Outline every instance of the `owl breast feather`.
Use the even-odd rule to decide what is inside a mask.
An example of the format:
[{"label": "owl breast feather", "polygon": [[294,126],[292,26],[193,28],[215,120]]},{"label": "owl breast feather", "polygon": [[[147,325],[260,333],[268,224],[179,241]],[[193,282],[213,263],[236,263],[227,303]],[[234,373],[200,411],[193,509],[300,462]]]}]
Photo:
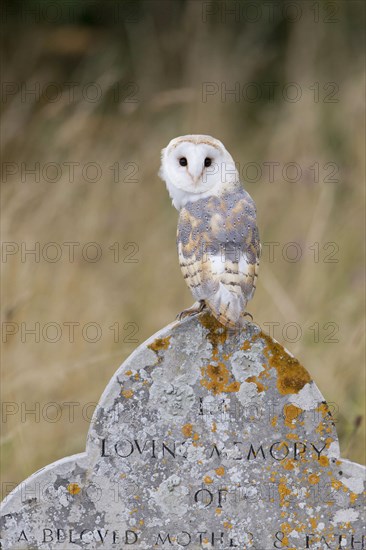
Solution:
[{"label": "owl breast feather", "polygon": [[177,235],[177,244],[181,270],[188,286],[196,300],[204,300],[215,316],[220,322],[228,326],[236,324],[245,310],[246,303],[253,296],[258,269],[260,248],[259,237],[256,222],[256,210],[253,200],[243,189],[234,193],[228,193],[221,196],[212,196],[188,203],[180,210]]}]

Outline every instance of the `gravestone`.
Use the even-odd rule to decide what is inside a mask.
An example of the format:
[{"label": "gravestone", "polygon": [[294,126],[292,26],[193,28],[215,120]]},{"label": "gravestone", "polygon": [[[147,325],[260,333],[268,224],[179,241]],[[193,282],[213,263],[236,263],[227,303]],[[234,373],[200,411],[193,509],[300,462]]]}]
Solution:
[{"label": "gravestone", "polygon": [[168,326],[139,347],[116,372],[103,394],[90,426],[85,453],[65,458],[38,471],[8,496],[2,507],[2,549],[139,549],[170,548],[209,549],[360,549],[365,547],[362,497],[365,468],[341,458],[334,422],[326,402],[309,374],[291,354],[251,322],[238,334],[221,327],[207,312]]}]

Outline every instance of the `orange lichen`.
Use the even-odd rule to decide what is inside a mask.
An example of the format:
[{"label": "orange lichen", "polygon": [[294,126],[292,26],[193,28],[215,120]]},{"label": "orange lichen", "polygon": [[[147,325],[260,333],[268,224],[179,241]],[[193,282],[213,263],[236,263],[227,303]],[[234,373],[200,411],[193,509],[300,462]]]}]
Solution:
[{"label": "orange lichen", "polygon": [[204,378],[200,381],[201,385],[203,386],[214,394],[238,392],[240,388],[240,382],[233,380],[229,381],[232,376],[225,364],[221,362],[219,362],[215,365],[208,364],[207,367],[202,367],[201,371]]},{"label": "orange lichen", "polygon": [[225,473],[225,468],[222,466],[221,466],[216,469],[215,470],[216,474],[219,476],[223,476]]},{"label": "orange lichen", "polygon": [[213,481],[211,477],[207,475],[203,478],[203,480],[205,484],[209,484],[213,483]]},{"label": "orange lichen", "polygon": [[251,347],[251,343],[247,340],[245,340],[241,348],[242,350],[246,351],[250,349]]},{"label": "orange lichen", "polygon": [[333,488],[337,490],[339,490],[342,486],[343,485],[340,481],[333,478],[331,482],[332,489]]},{"label": "orange lichen", "polygon": [[228,329],[221,324],[208,312],[200,317],[200,322],[208,331],[207,337],[212,345],[213,349],[213,353],[217,351],[219,345],[225,343],[228,337]]},{"label": "orange lichen", "polygon": [[78,494],[81,490],[80,486],[77,483],[73,482],[75,483],[70,483],[67,487],[68,492],[72,495],[74,495]]},{"label": "orange lichen", "polygon": [[127,370],[125,373],[125,375],[129,376],[132,375],[132,371],[131,370]]},{"label": "orange lichen", "polygon": [[217,430],[217,426],[215,422],[212,422],[212,426],[211,431],[215,433]]},{"label": "orange lichen", "polygon": [[167,336],[169,337],[155,339],[148,347],[149,348],[156,353],[169,347],[170,340],[170,336]]},{"label": "orange lichen", "polygon": [[324,429],[325,431],[325,426],[323,422],[320,422],[316,428],[315,429],[315,430],[318,434],[323,435]]},{"label": "orange lichen", "polygon": [[297,359],[289,355],[279,343],[274,342],[270,336],[261,331],[261,332],[253,337],[253,339],[262,338],[266,344],[264,349],[264,353],[268,360],[269,366],[277,370],[277,387],[279,392],[284,395],[289,394],[298,393],[307,383],[311,382],[311,377],[304,367],[299,363]]},{"label": "orange lichen", "polygon": [[193,436],[193,440],[196,441],[198,440],[200,436],[199,435],[198,433],[194,433]]},{"label": "orange lichen", "polygon": [[278,486],[278,491],[280,499],[280,505],[283,506],[288,506],[290,501],[286,500],[287,496],[291,494],[291,490],[287,487],[286,480],[287,482],[286,478],[281,478],[280,482]]},{"label": "orange lichen", "polygon": [[288,404],[285,408],[284,415],[284,422],[287,427],[292,428],[296,422],[296,420],[301,414],[303,412],[302,409],[292,404]]},{"label": "orange lichen", "polygon": [[223,527],[226,529],[230,529],[234,526],[231,523],[226,521],[226,522],[223,523]]},{"label": "orange lichen", "polygon": [[313,485],[318,484],[320,479],[318,475],[316,474],[310,474],[308,478],[309,483]]},{"label": "orange lichen", "polygon": [[188,423],[184,425],[181,430],[184,436],[187,437],[191,437],[193,428],[193,425],[189,423]]},{"label": "orange lichen", "polygon": [[124,389],[126,390],[122,390],[122,392],[121,392],[124,397],[128,399],[132,397],[134,393],[132,389]]},{"label": "orange lichen", "polygon": [[318,405],[318,406],[315,410],[321,413],[322,417],[324,418],[328,416],[329,418],[331,415],[331,414],[327,403],[323,402]]},{"label": "orange lichen", "polygon": [[277,473],[274,471],[272,471],[270,475],[270,478],[269,478],[271,482],[275,482],[276,480]]},{"label": "orange lichen", "polygon": [[[259,374],[259,378],[263,380],[265,378],[271,378],[271,376],[268,370],[264,370]],[[263,368],[266,369],[266,364],[262,364]]]},{"label": "orange lichen", "polygon": [[329,466],[329,460],[327,456],[323,455],[324,456],[319,457],[318,461],[321,466]]},{"label": "orange lichen", "polygon": [[276,428],[275,427],[277,426],[278,418],[279,417],[275,416],[271,419],[271,423],[272,427]]},{"label": "orange lichen", "polygon": [[258,380],[257,376],[252,376],[246,379],[246,382],[250,383],[251,382],[256,384],[257,386],[257,391],[258,393],[262,392],[266,389],[268,389]]},{"label": "orange lichen", "polygon": [[[237,392],[240,387],[240,382],[233,380],[233,375],[229,371],[224,362],[219,360],[219,346],[224,344],[228,337],[229,331],[216,320],[210,313],[200,316],[200,323],[208,330],[207,337],[212,346],[212,362],[213,363],[201,368],[203,379],[199,383],[214,394]],[[224,359],[228,360],[231,356],[227,354]]]},{"label": "orange lichen", "polygon": [[284,459],[281,463],[282,467],[286,470],[293,470],[294,468],[294,463],[292,459]]}]

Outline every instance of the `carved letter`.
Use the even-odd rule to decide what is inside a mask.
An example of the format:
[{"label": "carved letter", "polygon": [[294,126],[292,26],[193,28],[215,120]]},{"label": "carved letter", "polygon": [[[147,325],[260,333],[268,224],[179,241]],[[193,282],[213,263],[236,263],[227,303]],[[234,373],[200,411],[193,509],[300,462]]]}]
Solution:
[{"label": "carved letter", "polygon": [[314,444],[311,444],[318,456],[318,460],[320,459],[320,455],[322,451],[323,451],[326,446],[326,444],[324,444],[322,448],[319,450],[316,448]]},{"label": "carved letter", "polygon": [[252,444],[251,444],[249,452],[247,458],[247,460],[250,460],[251,456],[252,452],[253,454],[255,459],[257,458],[257,454],[260,450],[261,451],[263,459],[266,459],[263,448],[262,444],[257,451],[255,451]]}]

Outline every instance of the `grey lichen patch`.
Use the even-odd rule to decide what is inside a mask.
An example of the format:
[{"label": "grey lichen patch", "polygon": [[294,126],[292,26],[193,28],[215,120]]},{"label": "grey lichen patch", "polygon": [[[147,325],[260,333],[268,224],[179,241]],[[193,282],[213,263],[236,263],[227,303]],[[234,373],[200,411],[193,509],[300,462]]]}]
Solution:
[{"label": "grey lichen patch", "polygon": [[320,392],[314,383],[310,382],[303,386],[297,394],[290,395],[289,402],[294,404],[304,410],[311,410],[316,409],[323,400],[324,400]]},{"label": "grey lichen patch", "polygon": [[139,550],[155,548],[221,549],[232,548],[277,548],[299,549],[352,548],[362,538],[363,512],[362,499],[364,468],[339,458],[339,446],[334,423],[326,402],[308,373],[292,355],[250,322],[238,333],[225,329],[205,313],[171,325],[137,348],[113,376],[97,407],[89,430],[86,453],[51,464],[27,480],[7,498],[2,507],[2,549],[33,550],[133,548]]},{"label": "grey lichen patch", "polygon": [[238,398],[241,404],[245,407],[254,402],[256,403],[262,398],[261,393],[258,392],[258,386],[253,382],[242,382],[238,394]]},{"label": "grey lichen patch", "polygon": [[152,496],[158,508],[165,515],[169,515],[181,517],[187,512],[189,505],[189,489],[183,484],[183,480],[178,475],[174,474],[161,483],[156,491],[152,491]]},{"label": "grey lichen patch", "polygon": [[245,381],[247,378],[260,375],[264,370],[263,364],[265,360],[263,352],[264,346],[262,341],[256,341],[246,349],[242,349],[234,351],[231,357],[231,364],[233,372],[237,380],[241,381]]},{"label": "grey lichen patch", "polygon": [[186,416],[188,412],[192,407],[195,400],[194,391],[192,387],[180,380],[171,379],[171,377],[165,376],[166,370],[161,369],[153,376],[154,382],[150,389],[150,398],[148,406],[159,410],[160,416],[164,416],[168,419],[179,416]]}]

